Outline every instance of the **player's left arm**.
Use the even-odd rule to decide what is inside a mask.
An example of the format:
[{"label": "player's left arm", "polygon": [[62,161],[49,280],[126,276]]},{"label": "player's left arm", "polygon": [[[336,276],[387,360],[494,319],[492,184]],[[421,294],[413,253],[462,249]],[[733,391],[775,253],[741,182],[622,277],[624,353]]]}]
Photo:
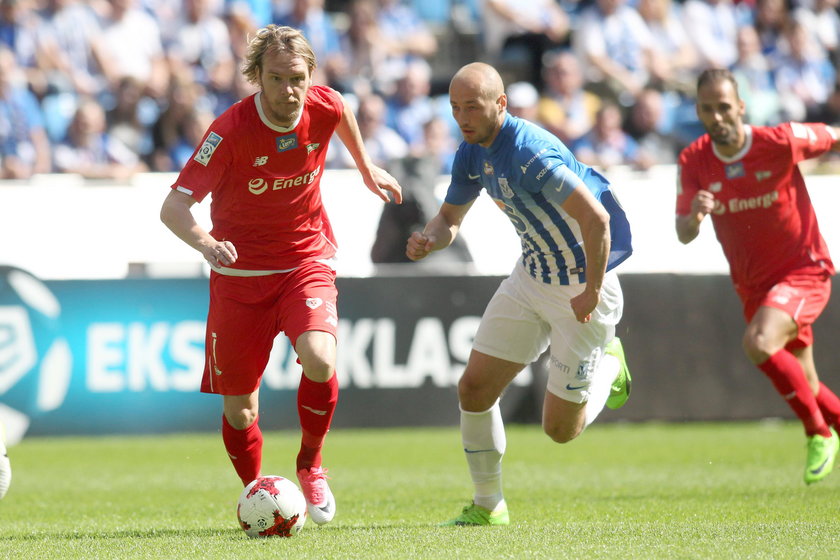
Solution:
[{"label": "player's left arm", "polygon": [[399,204],[402,200],[401,187],[396,179],[389,173],[372,162],[365,148],[355,115],[342,96],[338,93],[343,106],[342,116],[336,129],[336,133],[351,155],[368,189],[387,203],[390,199],[387,192],[393,193],[395,202]]},{"label": "player's left arm", "polygon": [[588,322],[592,312],[597,306],[600,300],[600,292],[606,271],[611,246],[609,225],[610,217],[608,212],[581,181],[571,192],[561,206],[579,225],[583,239],[586,264],[586,282],[584,291],[571,299],[572,308],[577,320],[581,322]]}]

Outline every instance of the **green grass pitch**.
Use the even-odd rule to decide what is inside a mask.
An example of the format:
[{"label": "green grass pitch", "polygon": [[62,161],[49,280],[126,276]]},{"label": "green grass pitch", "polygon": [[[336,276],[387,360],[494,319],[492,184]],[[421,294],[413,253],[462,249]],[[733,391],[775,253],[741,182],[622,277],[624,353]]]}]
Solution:
[{"label": "green grass pitch", "polygon": [[[91,438],[30,438],[10,449],[14,472],[13,486],[0,505],[0,558],[18,559],[281,559],[526,559],[840,559],[840,471],[810,488],[801,481],[806,442],[797,423],[669,424],[596,424],[572,444],[555,445],[535,426],[509,426],[504,475],[511,520],[510,527],[442,528],[436,524],[456,515],[472,494],[457,428],[366,430],[332,430],[324,454],[339,509],[335,521],[320,528],[310,523],[293,539],[248,539],[236,524],[235,503],[241,488],[225,455],[219,434]],[[298,438],[295,432],[265,433],[264,473],[293,477]]]}]

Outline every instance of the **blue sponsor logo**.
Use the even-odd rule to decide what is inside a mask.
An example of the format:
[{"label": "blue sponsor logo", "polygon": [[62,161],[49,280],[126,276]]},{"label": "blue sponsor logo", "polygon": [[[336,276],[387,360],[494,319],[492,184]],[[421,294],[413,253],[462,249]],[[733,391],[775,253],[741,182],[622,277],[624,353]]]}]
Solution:
[{"label": "blue sponsor logo", "polygon": [[729,179],[739,178],[744,176],[745,172],[743,162],[738,162],[725,166],[726,177]]},{"label": "blue sponsor logo", "polygon": [[276,148],[278,152],[282,152],[296,148],[298,146],[298,142],[296,134],[290,134],[292,135],[281,136],[275,138]]}]

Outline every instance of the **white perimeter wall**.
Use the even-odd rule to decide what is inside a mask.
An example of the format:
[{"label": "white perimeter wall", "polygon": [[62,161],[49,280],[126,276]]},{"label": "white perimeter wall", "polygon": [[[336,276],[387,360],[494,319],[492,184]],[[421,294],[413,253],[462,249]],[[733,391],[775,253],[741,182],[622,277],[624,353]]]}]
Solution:
[{"label": "white perimeter wall", "polygon": [[[28,182],[0,182],[0,263],[21,267],[44,279],[122,278],[128,274],[129,263],[148,263],[151,274],[186,275],[207,272],[200,255],[177,239],[159,222],[159,208],[176,176],[171,174],[150,174],[138,176],[130,185],[85,182],[76,177],[61,175],[39,176]],[[664,165],[644,174],[621,171],[607,172],[630,219],[634,237],[634,255],[619,268],[622,273],[668,272],[698,274],[724,274],[729,272],[710,225],[705,223],[700,236],[687,247],[677,241],[674,229],[675,167]],[[340,244],[339,274],[346,276],[366,276],[374,272],[369,256],[382,203],[364,187],[356,171],[327,170],[322,180],[323,195]],[[519,241],[507,219],[485,195],[481,196],[466,219],[461,231],[474,256],[476,274],[503,275],[509,272],[519,253]],[[840,207],[839,177],[814,175],[807,180],[824,236],[834,253],[840,255],[840,220],[830,212]],[[198,221],[209,227],[209,200],[194,207]],[[443,177],[435,192],[443,197],[448,179]]]}]

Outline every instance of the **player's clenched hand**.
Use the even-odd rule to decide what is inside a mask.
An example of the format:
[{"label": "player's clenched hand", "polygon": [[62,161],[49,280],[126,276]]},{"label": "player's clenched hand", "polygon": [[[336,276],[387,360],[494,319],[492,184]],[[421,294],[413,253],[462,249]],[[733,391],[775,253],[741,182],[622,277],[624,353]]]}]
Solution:
[{"label": "player's clenched hand", "polygon": [[699,190],[692,200],[692,214],[705,216],[713,210],[714,206],[714,196],[711,192],[704,190]]},{"label": "player's clenched hand", "polygon": [[601,297],[597,291],[589,290],[585,290],[570,300],[572,309],[578,322],[587,323],[591,320],[591,314],[597,306]]},{"label": "player's clenched hand", "polygon": [[235,247],[231,241],[217,241],[203,247],[201,251],[206,261],[213,267],[230,266],[239,258]]},{"label": "player's clenched hand", "polygon": [[422,259],[432,252],[434,243],[431,238],[419,232],[413,232],[407,242],[406,255],[410,260],[415,261]]},{"label": "player's clenched hand", "polygon": [[398,204],[402,204],[402,194],[401,187],[396,179],[389,173],[383,169],[375,165],[370,168],[370,176],[365,176],[364,181],[369,190],[370,190],[385,202],[390,202],[389,192],[393,193],[394,201]]}]

